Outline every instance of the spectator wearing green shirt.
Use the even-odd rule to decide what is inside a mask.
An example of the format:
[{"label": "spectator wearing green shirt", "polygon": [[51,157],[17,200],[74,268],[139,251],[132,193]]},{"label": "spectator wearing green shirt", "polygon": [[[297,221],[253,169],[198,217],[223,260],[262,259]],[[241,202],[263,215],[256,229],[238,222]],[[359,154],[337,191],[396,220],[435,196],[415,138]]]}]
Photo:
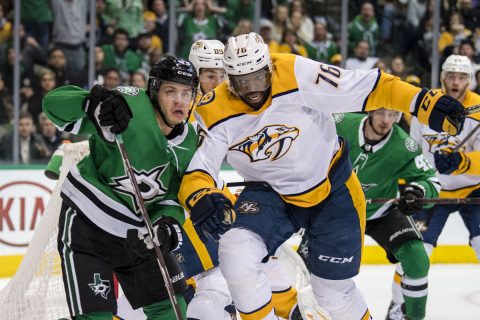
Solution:
[{"label": "spectator wearing green shirt", "polygon": [[180,40],[179,43],[181,44],[180,51],[180,56],[188,59],[191,45],[194,41],[205,39],[217,39],[218,37],[219,30],[222,26],[218,24],[222,21],[211,14],[205,0],[194,0],[192,3],[192,13],[186,13],[179,16],[178,23]]},{"label": "spectator wearing green shirt", "polygon": [[312,42],[306,43],[305,47],[307,49],[309,57],[317,61],[326,63],[330,63],[332,56],[338,53],[338,48],[335,42],[331,38],[331,34],[328,33],[327,26],[323,22],[317,21],[314,27],[314,37]]},{"label": "spectator wearing green shirt", "polygon": [[102,17],[106,25],[114,28],[128,30],[129,39],[135,39],[143,28],[143,14],[144,8],[142,0],[105,0],[106,5]]},{"label": "spectator wearing green shirt", "polygon": [[21,0],[21,20],[25,28],[26,35],[34,37],[41,46],[45,49],[47,49],[50,39],[50,27],[53,20],[52,12],[49,6],[48,0]]},{"label": "spectator wearing green shirt", "polygon": [[371,56],[377,56],[377,47],[380,35],[379,27],[375,17],[373,4],[370,2],[364,2],[361,7],[360,14],[355,17],[348,25],[348,44],[350,52],[352,52],[358,42],[362,40],[367,41],[370,47],[370,52]]},{"label": "spectator wearing green shirt", "polygon": [[242,19],[248,19],[252,22],[254,20],[255,2],[250,0],[227,0],[226,5],[227,10],[224,15],[228,23],[229,30],[233,30],[238,23]]},{"label": "spectator wearing green shirt", "polygon": [[124,29],[118,29],[114,31],[113,40],[113,44],[101,46],[105,55],[104,66],[107,68],[115,68],[119,70],[121,74],[123,79],[128,79],[130,73],[131,73],[142,67],[143,58],[132,50],[128,49],[129,45],[129,36],[128,32]]}]

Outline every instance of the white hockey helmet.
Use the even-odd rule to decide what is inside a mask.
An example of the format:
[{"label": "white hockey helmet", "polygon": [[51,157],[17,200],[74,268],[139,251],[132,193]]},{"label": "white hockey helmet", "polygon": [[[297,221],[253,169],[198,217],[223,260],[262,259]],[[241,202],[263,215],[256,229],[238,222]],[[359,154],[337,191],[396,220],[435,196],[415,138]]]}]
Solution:
[{"label": "white hockey helmet", "polygon": [[442,66],[441,78],[442,82],[446,77],[448,72],[456,72],[468,74],[469,78],[469,83],[471,83],[473,79],[473,70],[471,62],[469,58],[465,56],[458,55],[452,54],[446,59]]},{"label": "white hockey helmet", "polygon": [[261,36],[256,33],[253,32],[229,38],[226,45],[223,58],[227,84],[230,91],[240,98],[256,111],[261,107],[268,98],[272,82],[272,72],[273,68],[268,45],[265,44]]},{"label": "white hockey helmet", "polygon": [[222,42],[218,40],[199,40],[194,42],[190,50],[189,59],[194,66],[198,74],[200,73],[200,69],[205,68],[223,68],[223,60],[224,46]]},{"label": "white hockey helmet", "polygon": [[251,31],[249,34],[244,34],[234,37],[230,37],[227,42],[223,58],[225,68],[227,75],[243,75],[255,72],[267,66],[271,69],[271,61],[269,49],[267,44],[265,44],[261,36]]}]

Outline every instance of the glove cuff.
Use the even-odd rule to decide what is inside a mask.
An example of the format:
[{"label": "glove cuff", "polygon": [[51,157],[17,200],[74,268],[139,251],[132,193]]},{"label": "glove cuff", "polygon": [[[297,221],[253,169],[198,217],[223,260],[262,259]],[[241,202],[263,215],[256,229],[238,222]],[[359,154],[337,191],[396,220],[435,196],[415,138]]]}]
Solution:
[{"label": "glove cuff", "polygon": [[457,109],[464,110],[460,103],[453,98],[447,95],[445,95],[438,89],[432,89],[430,90],[422,89],[417,98],[415,109],[412,115],[416,116],[421,123],[426,124],[432,129],[438,132],[446,132],[451,135],[457,135],[461,130],[462,124],[457,122],[454,118],[458,116],[462,116],[462,114],[453,112]]},{"label": "glove cuff", "polygon": [[[428,125],[435,123],[438,124],[434,130],[438,131],[437,128],[441,130],[440,126],[444,119],[433,119],[430,118],[439,112],[432,112],[435,107],[437,102],[442,95],[441,91],[437,89],[428,90],[425,88],[423,88],[418,95],[416,100],[415,109],[412,114],[417,117],[420,123]],[[433,122],[432,120],[437,120]]]},{"label": "glove cuff", "polygon": [[221,190],[214,188],[205,188],[199,190],[195,192],[190,196],[187,198],[186,203],[187,209],[192,210],[195,205],[202,199],[206,196],[215,193],[222,193]]},{"label": "glove cuff", "polygon": [[[167,234],[167,238],[161,246],[165,252],[169,252],[174,250],[180,246],[183,242],[182,232],[178,221],[171,217],[167,216],[163,216],[156,220],[153,224],[156,234],[156,238],[161,238],[158,232],[163,232]],[[161,245],[158,242],[157,245]],[[161,231],[158,230],[161,229]]]},{"label": "glove cuff", "polygon": [[471,165],[471,161],[469,157],[464,153],[462,152],[458,152],[458,153],[461,158],[461,160],[459,164],[458,163],[458,168],[452,172],[452,174],[457,175],[462,174],[469,170],[469,169]]},{"label": "glove cuff", "polygon": [[416,182],[412,182],[406,187],[410,186],[415,188],[422,192],[422,197],[425,197],[426,191],[425,187],[422,185]]}]

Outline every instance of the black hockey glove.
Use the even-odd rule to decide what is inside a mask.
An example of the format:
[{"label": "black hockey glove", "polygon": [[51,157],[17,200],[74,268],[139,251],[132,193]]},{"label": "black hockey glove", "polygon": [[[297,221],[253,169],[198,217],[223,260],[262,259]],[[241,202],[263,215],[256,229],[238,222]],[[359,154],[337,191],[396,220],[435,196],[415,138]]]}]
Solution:
[{"label": "black hockey glove", "polygon": [[192,208],[190,213],[192,222],[199,236],[203,242],[207,242],[207,237],[210,237],[218,241],[221,235],[230,229],[236,217],[231,201],[225,197],[222,193],[216,192],[214,193],[206,194],[199,199]]},{"label": "black hockey glove", "polygon": [[99,85],[95,85],[91,90],[85,104],[85,111],[90,119],[96,126],[97,130],[106,141],[114,143],[115,139],[115,134],[119,134],[126,130],[129,122],[132,117],[132,113],[124,97],[116,91],[106,89]]},{"label": "black hockey glove", "polygon": [[154,237],[153,242],[148,234],[144,235],[137,229],[131,229],[127,230],[127,243],[134,253],[145,258],[151,255],[151,251],[154,247],[154,243],[159,246],[161,251],[164,256],[168,253],[176,249],[182,238],[180,226],[178,224],[173,218],[167,217],[162,217],[153,224],[154,231]]},{"label": "black hockey glove", "polygon": [[430,128],[438,132],[445,132],[453,136],[457,135],[462,131],[465,118],[467,114],[462,104],[455,99],[447,95],[443,95],[439,90],[429,90],[423,89],[418,96],[414,114],[420,121],[424,123],[428,120],[428,124]]},{"label": "black hockey glove", "polygon": [[411,215],[416,212],[423,208],[423,204],[422,204],[414,200],[424,198],[425,194],[424,190],[422,189],[420,185],[412,184],[399,184],[400,198],[399,202],[397,206],[400,211],[406,215]]},{"label": "black hockey glove", "polygon": [[461,174],[468,170],[470,166],[470,159],[462,152],[454,152],[453,153],[451,149],[447,149],[447,151],[442,150],[441,152],[435,152],[434,157],[435,165],[440,174]]}]

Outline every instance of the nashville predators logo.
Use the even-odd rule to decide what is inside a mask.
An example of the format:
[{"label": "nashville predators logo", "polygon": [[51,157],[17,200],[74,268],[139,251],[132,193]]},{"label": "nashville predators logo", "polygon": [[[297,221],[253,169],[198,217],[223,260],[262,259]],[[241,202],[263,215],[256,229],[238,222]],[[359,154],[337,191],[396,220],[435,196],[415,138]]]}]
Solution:
[{"label": "nashville predators logo", "polygon": [[198,102],[197,106],[200,106],[205,105],[209,103],[215,99],[215,92],[213,91],[211,91],[202,96],[201,100]]},{"label": "nashville predators logo", "polygon": [[289,150],[293,142],[299,135],[299,130],[295,127],[288,127],[284,125],[270,125],[263,128],[255,134],[246,138],[241,142],[230,147],[229,150],[233,150],[242,152],[248,155],[251,161],[254,162],[269,159],[273,161],[277,160],[284,156]]},{"label": "nashville predators logo", "polygon": [[442,133],[440,134],[424,134],[423,137],[427,142],[429,146],[429,151],[430,153],[434,153],[441,150],[442,149],[449,148],[453,148],[458,144],[460,140],[457,137],[451,136],[447,134]]},{"label": "nashville predators logo", "polygon": [[204,45],[205,44],[201,41],[197,41],[197,43],[196,41],[193,48],[191,49],[196,50],[197,50],[203,47]]}]

